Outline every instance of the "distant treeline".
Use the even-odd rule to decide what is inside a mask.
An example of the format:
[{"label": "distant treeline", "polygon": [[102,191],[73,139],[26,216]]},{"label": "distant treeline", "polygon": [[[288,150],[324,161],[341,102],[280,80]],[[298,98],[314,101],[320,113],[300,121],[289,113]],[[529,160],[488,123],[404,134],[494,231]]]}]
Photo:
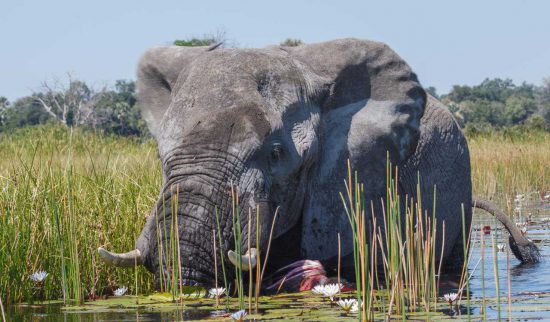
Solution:
[{"label": "distant treeline", "polygon": [[487,78],[481,84],[473,86],[455,85],[449,93],[439,96],[434,87],[427,87],[428,91],[447,105],[466,132],[471,134],[488,132],[496,130],[508,129],[527,130],[550,130],[550,78],[544,79],[542,85],[538,86],[524,82],[520,85],[514,84],[512,80],[499,78],[491,79]]},{"label": "distant treeline", "polygon": [[[76,126],[95,129],[110,134],[129,136],[147,136],[148,132],[136,103],[135,90],[135,81],[117,80],[113,88],[92,89],[84,81],[69,79],[66,86],[61,86],[59,82],[54,85],[44,84],[42,90],[31,95],[18,99],[11,103],[4,97],[0,97],[0,133],[16,128],[47,123],[58,123],[68,126]],[[427,91],[444,102],[453,113],[460,124],[470,134],[483,133],[506,129],[529,130],[550,130],[550,78],[544,80],[541,86],[525,83],[516,86],[511,79],[485,79],[481,84],[474,86],[455,85],[448,94],[438,95],[434,87],[428,87]]]},{"label": "distant treeline", "polygon": [[148,135],[147,129],[136,104],[135,87],[135,81],[117,80],[113,88],[94,89],[82,81],[75,80],[70,77],[67,81],[43,85],[41,90],[36,92],[29,96],[20,98],[11,103],[4,97],[0,97],[0,133],[17,128],[47,123],[58,123],[70,127],[80,127],[96,129],[111,134],[129,136],[144,136]]}]

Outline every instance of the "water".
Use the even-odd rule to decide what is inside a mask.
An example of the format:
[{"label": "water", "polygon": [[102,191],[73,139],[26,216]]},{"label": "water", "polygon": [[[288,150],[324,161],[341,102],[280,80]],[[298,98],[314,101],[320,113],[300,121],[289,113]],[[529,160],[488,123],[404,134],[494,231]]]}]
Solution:
[{"label": "water", "polygon": [[[510,313],[514,320],[550,320],[550,267],[547,259],[550,255],[550,203],[523,204],[520,222],[528,228],[528,236],[538,245],[542,255],[542,262],[534,265],[522,265],[510,254],[509,267],[507,261],[507,252],[497,252],[497,262],[500,290],[500,318],[505,319]],[[200,299],[184,308],[172,304],[167,306],[147,305],[134,309],[115,304],[105,307],[86,306],[63,310],[61,304],[37,305],[21,305],[7,307],[7,321],[182,321],[211,319],[222,320],[230,320],[228,316],[230,312],[223,310],[215,310],[211,304],[205,305]],[[480,319],[483,292],[489,303],[486,312],[488,320],[497,320],[499,316],[496,301],[497,297],[493,259],[492,236],[495,236],[496,244],[507,244],[508,234],[491,216],[479,212],[474,215],[474,229],[471,241],[472,245],[469,272],[472,276],[469,285],[471,297],[471,306],[470,311],[476,321]],[[317,320],[321,318],[335,321],[356,320],[354,316],[348,316],[307,293],[284,295],[274,298],[266,298],[262,304],[261,319],[298,320]],[[481,273],[481,236],[485,241],[484,254],[484,274]],[[463,298],[460,310],[463,314],[467,312],[467,301]],[[482,226],[491,226],[491,235],[483,235]],[[456,290],[456,285],[451,283],[447,286],[451,292]],[[452,311],[444,306],[442,312],[451,315]],[[509,293],[512,300],[511,306],[507,305]],[[482,280],[485,284],[485,289],[482,288]]]},{"label": "water", "polygon": [[216,315],[207,311],[174,309],[168,312],[147,312],[147,310],[128,310],[112,308],[107,311],[101,312],[92,312],[84,310],[79,311],[75,310],[68,311],[62,310],[62,305],[38,305],[26,306],[28,305],[10,307],[7,313],[7,321],[64,321],[68,322],[105,321],[141,321],[145,322],[154,321],[184,321],[205,319]]},{"label": "water", "polygon": [[[505,251],[496,253],[497,257],[498,277],[500,289],[501,317],[504,318],[508,316],[508,296],[511,295],[511,313],[513,318],[525,318],[550,319],[550,268],[548,260],[550,253],[550,203],[532,202],[523,202],[518,222],[527,228],[527,235],[538,246],[542,256],[541,263],[523,266],[510,252],[508,261],[508,234],[500,224],[496,223],[492,216],[475,212],[474,221],[474,229],[471,242],[472,246],[469,271],[472,276],[469,284],[471,294],[474,299],[481,299],[483,293],[482,280],[485,284],[484,294],[488,298],[497,298],[494,258],[491,235],[484,235],[481,230],[483,226],[491,226],[491,232],[495,237],[496,244],[506,245]],[[482,253],[481,248],[481,239],[483,235],[484,240],[484,274],[481,273],[481,265],[480,261]],[[493,303],[486,313],[489,318],[496,318],[498,313]],[[478,306],[471,311],[475,314],[479,314],[480,310]]]}]

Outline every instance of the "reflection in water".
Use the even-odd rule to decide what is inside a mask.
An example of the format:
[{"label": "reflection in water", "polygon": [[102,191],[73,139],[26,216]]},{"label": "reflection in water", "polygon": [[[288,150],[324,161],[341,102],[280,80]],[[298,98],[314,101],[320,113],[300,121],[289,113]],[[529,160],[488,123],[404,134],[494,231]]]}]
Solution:
[{"label": "reflection in water", "polygon": [[136,311],[132,310],[111,308],[107,311],[101,312],[93,312],[84,310],[80,311],[76,310],[66,311],[62,310],[62,305],[58,304],[54,305],[26,305],[12,306],[7,309],[7,315],[8,321],[65,321],[69,322],[78,321],[140,321],[144,322],[155,321],[178,321],[202,319],[213,316],[223,315],[226,311],[215,311],[211,312],[198,310],[172,310],[168,312],[149,312],[145,309]]}]

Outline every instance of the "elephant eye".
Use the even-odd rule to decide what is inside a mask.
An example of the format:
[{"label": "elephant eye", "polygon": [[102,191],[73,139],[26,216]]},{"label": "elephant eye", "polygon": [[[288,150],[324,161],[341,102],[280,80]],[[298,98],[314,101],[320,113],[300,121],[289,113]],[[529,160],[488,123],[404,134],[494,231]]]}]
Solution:
[{"label": "elephant eye", "polygon": [[280,143],[276,143],[275,145],[274,143],[271,153],[271,158],[276,161],[280,160],[282,158],[283,152],[283,148],[281,144]]}]

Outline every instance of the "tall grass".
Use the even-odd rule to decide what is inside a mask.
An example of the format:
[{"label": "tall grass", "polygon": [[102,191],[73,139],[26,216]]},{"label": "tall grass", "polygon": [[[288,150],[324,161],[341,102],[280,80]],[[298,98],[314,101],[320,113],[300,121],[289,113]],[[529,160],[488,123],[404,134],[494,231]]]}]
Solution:
[{"label": "tall grass", "polygon": [[[138,286],[140,292],[147,293],[153,289],[152,276],[141,267],[136,270],[123,270],[104,265],[95,251],[99,245],[118,252],[132,249],[150,211],[157,199],[162,177],[154,141],[110,136],[52,126],[40,126],[20,129],[0,136],[0,254],[0,293],[4,304],[35,300],[35,286],[28,276],[35,271],[46,270],[49,274],[43,286],[43,299],[82,300],[89,296],[108,293],[110,288],[127,285],[133,293]],[[550,133],[537,133],[521,137],[499,134],[469,138],[472,163],[472,177],[475,194],[500,201],[510,200],[517,192],[548,191],[550,183],[550,167],[547,162],[550,151]],[[400,259],[398,244],[381,247],[378,239],[369,240],[366,233],[357,237],[369,247],[355,249],[363,266],[372,269],[363,277],[357,276],[364,284],[360,290],[375,294],[372,285],[378,278],[373,267],[387,261],[392,265],[387,271],[407,275],[407,281],[394,288],[396,293],[403,290],[407,300],[382,297],[364,298],[366,306],[375,302],[389,309],[390,303],[394,310],[409,309],[410,303],[419,303],[420,307],[433,307],[435,303],[423,300],[434,290],[433,278],[439,268],[429,264],[421,276],[406,272],[419,263],[426,254],[405,253]],[[185,265],[179,257],[177,235],[172,233],[174,240],[167,240],[159,256],[169,256],[175,267]],[[348,192],[343,196],[355,198],[348,210],[371,216],[371,205],[356,206],[356,191],[361,187],[348,177]],[[384,206],[387,222],[376,222],[377,227],[395,225],[398,221],[391,218],[396,199],[388,198],[389,203]],[[424,229],[425,238],[435,227],[431,214],[422,214],[427,219]],[[408,212],[417,216],[421,214],[415,202],[408,200]],[[165,290],[182,288],[173,284],[177,278],[161,282]],[[357,227],[356,234],[371,229],[363,222]],[[405,222],[401,228],[403,233],[412,229]],[[414,239],[402,238],[400,242],[415,243]],[[169,234],[169,222],[166,228],[157,230]],[[218,228],[216,233],[221,246],[221,233]],[[220,262],[225,256],[220,253]],[[393,278],[391,273],[384,278]]]},{"label": "tall grass", "polygon": [[[550,148],[550,132],[534,132],[519,136],[511,136],[504,133],[497,133],[490,135],[469,137],[468,142],[471,154],[473,191],[475,195],[500,201],[511,200],[518,193],[542,192],[550,189],[550,166],[549,162]],[[507,206],[514,208],[509,202]]]},{"label": "tall grass", "polygon": [[[35,271],[46,270],[49,274],[44,283],[44,295],[45,299],[62,298],[79,301],[93,294],[103,294],[109,288],[125,285],[132,289],[135,274],[134,270],[122,270],[105,266],[96,253],[97,246],[105,246],[116,251],[125,251],[134,248],[136,239],[157,196],[161,177],[154,144],[150,141],[145,142],[49,126],[22,129],[0,136],[0,243],[0,292],[7,303],[32,300],[34,287],[28,276]],[[140,267],[138,277],[141,291],[149,291],[152,286],[151,274],[142,274]]]}]

